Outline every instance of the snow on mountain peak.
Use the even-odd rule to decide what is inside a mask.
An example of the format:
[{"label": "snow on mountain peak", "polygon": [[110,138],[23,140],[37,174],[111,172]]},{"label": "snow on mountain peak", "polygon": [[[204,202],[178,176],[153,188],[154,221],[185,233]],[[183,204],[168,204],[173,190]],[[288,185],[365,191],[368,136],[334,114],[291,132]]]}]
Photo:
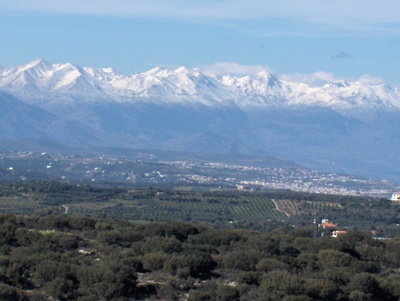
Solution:
[{"label": "snow on mountain peak", "polygon": [[198,69],[194,69],[188,68],[184,66],[182,66],[178,68],[173,72],[179,74],[183,74],[195,76],[199,76],[200,73]]},{"label": "snow on mountain peak", "polygon": [[177,73],[186,73],[186,74],[190,73],[190,70],[184,66],[182,66],[178,68],[174,71]]},{"label": "snow on mountain peak", "polygon": [[353,108],[372,109],[379,108],[400,109],[400,90],[383,84],[370,84],[362,82],[335,81],[319,87],[315,87],[302,83],[284,81],[274,74],[264,71],[257,74],[239,77],[230,75],[222,76],[216,76],[195,68],[180,67],[174,70],[165,69],[157,67],[145,72],[128,75],[123,75],[110,68],[101,68],[81,67],[70,63],[62,64],[51,64],[42,59],[38,59],[19,67],[6,68],[0,69],[0,89],[27,101],[41,100],[55,102],[59,100],[80,101],[110,101],[125,102],[150,101],[168,103],[199,103],[207,105],[235,104],[241,107],[300,106],[310,106],[329,107],[339,111],[349,110]]},{"label": "snow on mountain peak", "polygon": [[164,69],[160,68],[162,67],[157,66],[157,67],[151,69],[146,72],[144,72],[148,75],[159,75],[160,73],[164,73],[168,70]]},{"label": "snow on mountain peak", "polygon": [[350,83],[348,81],[344,80],[337,80],[335,81],[334,81],[325,85],[325,86],[329,87],[342,88],[349,87],[350,85]]},{"label": "snow on mountain peak", "polygon": [[256,77],[268,79],[271,77],[275,77],[276,79],[276,76],[266,71],[260,71],[262,72],[258,72],[256,75]]},{"label": "snow on mountain peak", "polygon": [[48,62],[43,59],[37,59],[30,62],[23,66],[22,67],[26,69],[29,69],[35,67],[39,67],[49,69],[47,68],[52,68],[52,65],[48,63]]}]

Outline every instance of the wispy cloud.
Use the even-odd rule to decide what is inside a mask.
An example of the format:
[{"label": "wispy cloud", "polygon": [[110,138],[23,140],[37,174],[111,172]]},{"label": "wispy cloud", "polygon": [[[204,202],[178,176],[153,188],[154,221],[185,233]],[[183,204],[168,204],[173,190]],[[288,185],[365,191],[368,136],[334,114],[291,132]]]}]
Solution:
[{"label": "wispy cloud", "polygon": [[348,52],[340,51],[333,56],[331,57],[334,59],[352,59],[353,57],[352,55],[347,53]]},{"label": "wispy cloud", "polygon": [[240,64],[236,62],[218,62],[211,65],[201,67],[205,70],[215,75],[234,75],[239,76],[252,75],[263,71],[272,72],[272,70],[270,67],[263,65],[246,65]]},{"label": "wispy cloud", "polygon": [[363,83],[374,84],[380,84],[384,83],[384,80],[381,78],[372,76],[368,74],[367,74],[358,78],[357,80]]},{"label": "wispy cloud", "polygon": [[339,79],[332,73],[323,71],[319,71],[309,74],[297,73],[285,74],[281,74],[280,77],[285,80],[289,81],[305,83],[311,85],[318,85],[334,81]]},{"label": "wispy cloud", "polygon": [[285,80],[290,81],[303,83],[308,84],[313,86],[317,86],[325,84],[331,82],[341,80],[345,80],[351,82],[358,82],[370,84],[374,85],[383,84],[384,80],[381,78],[372,76],[368,74],[363,75],[357,78],[355,77],[351,77],[341,78],[332,73],[323,71],[319,71],[309,74],[298,73],[286,74],[281,74],[280,77]]},{"label": "wispy cloud", "polygon": [[348,23],[367,22],[400,23],[400,0],[354,0],[350,1],[346,0],[325,1],[317,0],[249,0],[245,1],[239,0],[205,0],[201,1],[185,0],[86,0],[43,0],[39,1],[27,0],[2,0],[2,10],[31,10],[43,12],[54,12],[68,14],[126,15],[140,17],[155,17],[178,18],[240,19],[257,18],[294,18],[308,22],[327,23]]}]

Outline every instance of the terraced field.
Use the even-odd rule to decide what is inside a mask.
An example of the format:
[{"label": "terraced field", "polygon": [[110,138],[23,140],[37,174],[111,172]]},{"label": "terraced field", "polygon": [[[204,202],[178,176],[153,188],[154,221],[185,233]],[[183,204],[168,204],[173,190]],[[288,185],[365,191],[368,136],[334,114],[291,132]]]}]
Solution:
[{"label": "terraced field", "polygon": [[28,196],[11,196],[7,197],[0,197],[0,212],[10,212],[20,214],[27,214],[31,213],[31,212],[39,209],[43,209],[45,206],[43,205],[38,201]]},{"label": "terraced field", "polygon": [[314,212],[320,211],[324,211],[330,209],[336,208],[337,209],[341,209],[342,207],[339,203],[327,202],[316,202],[300,200],[276,199],[273,200],[273,201],[278,211],[284,214],[288,217],[291,217],[301,215],[312,215],[316,213]]},{"label": "terraced field", "polygon": [[97,203],[69,203],[69,214],[87,214],[102,213],[109,216],[132,220],[138,219],[143,220],[175,220],[198,221],[213,221],[258,220],[262,219],[269,220],[274,220],[284,218],[284,214],[276,210],[274,203],[269,199],[263,196],[245,195],[241,195],[237,193],[224,195],[220,193],[185,192],[181,191],[176,194],[170,194],[160,193],[157,195],[144,197],[133,193],[120,199],[112,199],[107,202]]},{"label": "terraced field", "polygon": [[271,221],[289,221],[298,225],[308,225],[311,216],[318,216],[331,219],[343,225],[353,224],[364,226],[373,223],[399,224],[400,207],[386,200],[377,201],[371,198],[348,197],[328,195],[297,193],[286,191],[273,191],[245,192],[229,189],[200,189],[196,186],[192,189],[140,189],[130,190],[118,188],[97,188],[86,185],[74,185],[52,182],[33,181],[29,183],[20,183],[0,182],[0,213],[35,214],[42,214],[55,213],[74,215],[78,214],[121,219],[132,221],[166,221],[217,222],[232,222],[237,221],[241,223],[258,224]]}]

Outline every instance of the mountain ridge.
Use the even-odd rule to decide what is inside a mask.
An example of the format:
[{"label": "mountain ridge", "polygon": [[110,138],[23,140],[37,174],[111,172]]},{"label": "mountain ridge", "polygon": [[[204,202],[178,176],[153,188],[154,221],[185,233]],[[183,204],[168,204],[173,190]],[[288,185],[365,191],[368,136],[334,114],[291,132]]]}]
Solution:
[{"label": "mountain ridge", "polygon": [[157,67],[145,72],[123,75],[111,68],[100,68],[82,67],[70,63],[62,64],[51,64],[42,59],[37,59],[23,66],[0,69],[0,89],[9,93],[23,100],[31,102],[54,102],[56,98],[62,101],[75,102],[83,98],[87,101],[129,102],[154,102],[167,104],[184,103],[190,104],[197,103],[210,106],[223,105],[235,105],[244,109],[258,107],[289,107],[304,106],[327,107],[343,113],[350,110],[373,110],[377,109],[400,110],[400,88],[382,84],[368,84],[359,82],[336,81],[319,86],[313,86],[299,82],[286,81],[273,74],[266,72],[241,77],[229,75],[217,76],[196,68],[180,67],[176,69],[164,69]]},{"label": "mountain ridge", "polygon": [[398,87],[381,84],[372,85],[361,82],[336,81],[316,87],[301,83],[289,82],[267,72],[240,77],[234,76],[216,76],[200,70],[183,67],[172,70],[157,67],[145,72],[125,76],[110,68],[98,68],[82,67],[72,64],[50,64],[43,60],[36,60],[24,66],[0,69],[0,91],[11,94],[0,101],[0,105],[9,104],[3,113],[1,139],[33,138],[48,139],[67,145],[92,146],[111,146],[184,152],[235,153],[269,156],[291,161],[310,168],[355,174],[360,176],[385,179],[400,182],[400,153],[396,150],[400,142],[400,94]]}]

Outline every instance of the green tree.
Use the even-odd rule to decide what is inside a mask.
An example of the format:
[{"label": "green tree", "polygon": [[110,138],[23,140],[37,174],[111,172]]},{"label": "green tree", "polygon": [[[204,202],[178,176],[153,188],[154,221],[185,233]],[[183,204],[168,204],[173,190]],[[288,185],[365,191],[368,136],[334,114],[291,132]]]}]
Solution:
[{"label": "green tree", "polygon": [[157,252],[155,253],[150,253],[146,254],[142,257],[143,267],[144,269],[152,271],[159,270],[163,269],[164,265],[165,262],[169,259],[169,255],[166,254],[161,252]]},{"label": "green tree", "polygon": [[216,295],[216,300],[219,301],[237,301],[240,299],[240,295],[238,290],[234,287],[229,286],[225,285],[218,285]]},{"label": "green tree", "polygon": [[332,281],[327,279],[321,278],[307,278],[306,277],[304,286],[305,292],[308,296],[312,297],[313,300],[335,300],[336,295],[340,293],[339,287]]},{"label": "green tree", "polygon": [[277,298],[281,298],[287,295],[302,295],[304,291],[304,281],[298,275],[294,275],[287,271],[274,270],[265,274],[262,281],[260,285],[260,291],[264,296],[269,294]]},{"label": "green tree", "polygon": [[328,249],[330,250],[323,250],[319,251],[318,256],[319,260],[322,265],[323,269],[328,269],[338,267],[346,267],[350,266],[353,261],[353,257],[350,255],[336,250],[332,250]]},{"label": "green tree", "polygon": [[367,273],[359,273],[354,275],[345,289],[349,294],[349,296],[353,296],[351,300],[390,300],[390,293],[386,291],[381,288],[380,284],[375,275]]},{"label": "green tree", "polygon": [[0,283],[0,300],[8,301],[12,301],[19,300],[19,295],[16,288],[12,286],[2,283]]}]

